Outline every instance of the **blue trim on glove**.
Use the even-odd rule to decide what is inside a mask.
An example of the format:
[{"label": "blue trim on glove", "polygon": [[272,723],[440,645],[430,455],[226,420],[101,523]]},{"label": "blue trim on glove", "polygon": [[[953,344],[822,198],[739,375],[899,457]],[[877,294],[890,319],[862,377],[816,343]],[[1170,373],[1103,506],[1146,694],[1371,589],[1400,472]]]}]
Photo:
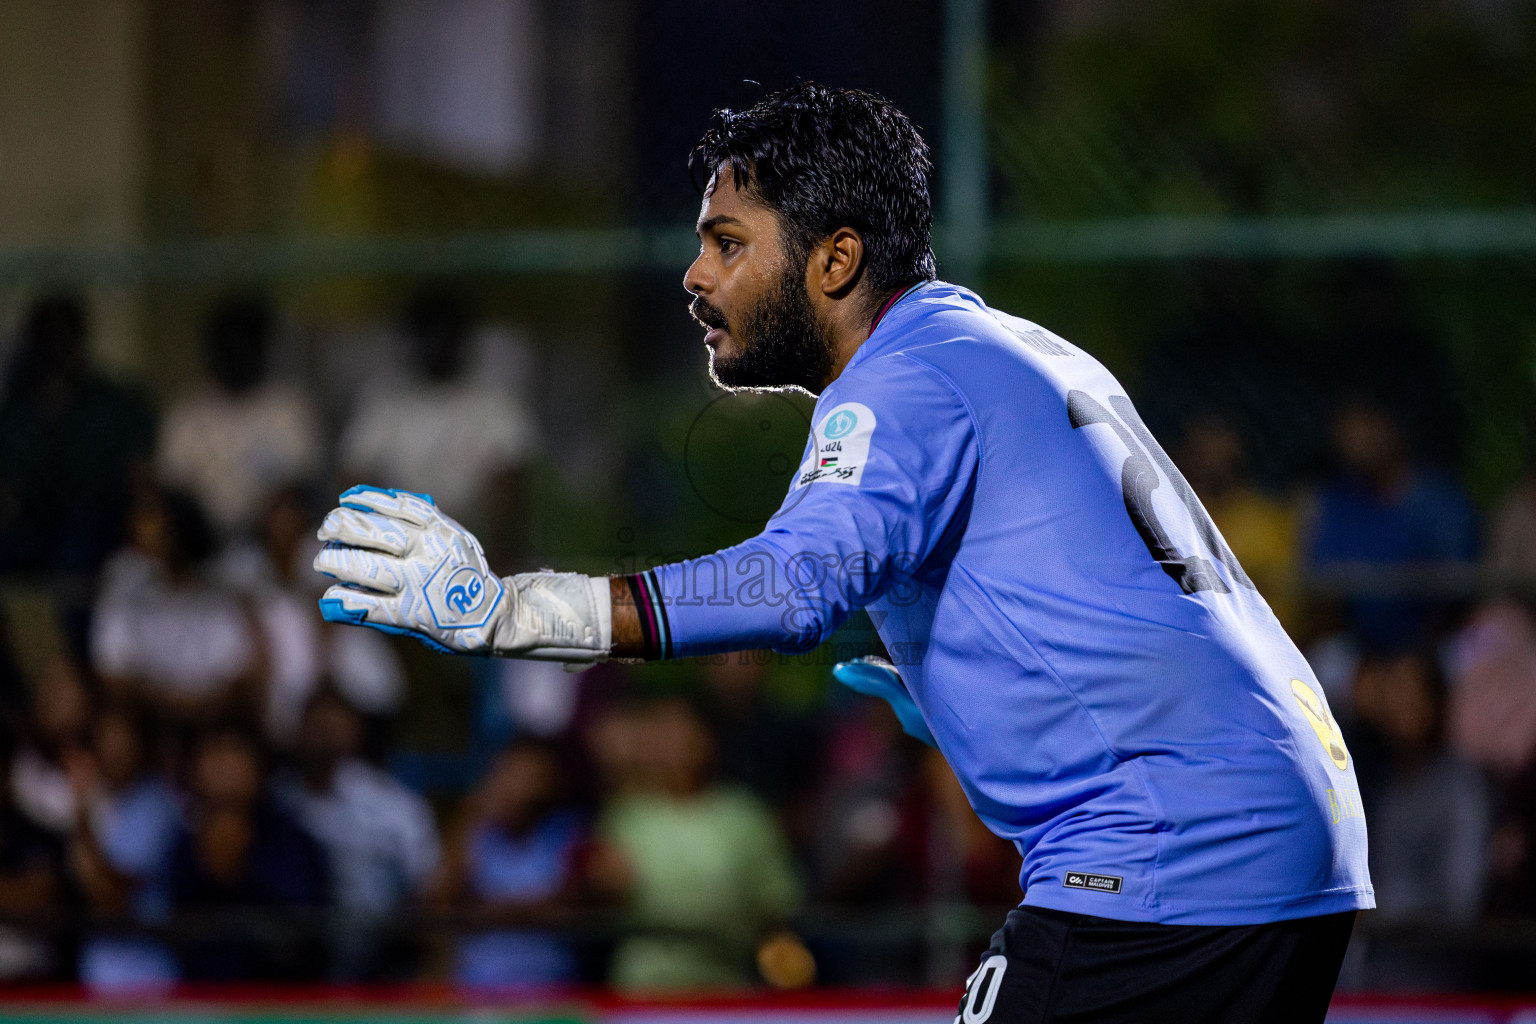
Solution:
[{"label": "blue trim on glove", "polygon": [[346,499],[352,495],[371,492],[384,494],[396,498],[402,495],[410,495],[421,499],[435,507],[435,500],[432,495],[392,488],[383,488],[370,485],[356,485],[341,493],[338,503],[343,507],[359,511],[373,511],[372,509],[353,503],[349,503]]},{"label": "blue trim on glove", "polygon": [[460,654],[428,636],[411,630],[368,621],[364,610],[347,608],[339,598],[321,598],[318,603],[323,620],[330,622],[365,626],[387,634],[407,637],[416,640],[437,653],[450,654]]},{"label": "blue trim on glove", "polygon": [[935,739],[895,668],[882,660],[861,658],[835,665],[833,669],[834,678],[856,692],[881,699],[888,703],[897,717],[904,732],[930,746],[937,746]]}]

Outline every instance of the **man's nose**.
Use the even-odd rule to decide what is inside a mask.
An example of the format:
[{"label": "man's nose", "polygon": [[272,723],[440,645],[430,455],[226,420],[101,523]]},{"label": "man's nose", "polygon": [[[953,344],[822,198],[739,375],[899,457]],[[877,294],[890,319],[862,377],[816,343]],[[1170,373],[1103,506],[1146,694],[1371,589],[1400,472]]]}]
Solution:
[{"label": "man's nose", "polygon": [[703,295],[713,287],[713,275],[708,272],[705,265],[705,257],[702,252],[690,266],[684,276],[684,288],[692,294]]}]

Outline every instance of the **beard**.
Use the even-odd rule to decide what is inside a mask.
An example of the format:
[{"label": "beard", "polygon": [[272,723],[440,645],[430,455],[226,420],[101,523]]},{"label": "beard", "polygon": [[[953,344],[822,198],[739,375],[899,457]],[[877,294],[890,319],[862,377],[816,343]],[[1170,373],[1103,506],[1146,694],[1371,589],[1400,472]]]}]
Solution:
[{"label": "beard", "polygon": [[[802,270],[791,259],[775,285],[744,313],[739,329],[731,332],[739,351],[726,358],[710,347],[709,373],[712,383],[729,392],[799,389],[815,397],[831,376],[834,360],[831,333],[819,322],[809,302]],[[707,327],[730,329],[723,313],[698,296],[689,309],[694,318]]]}]

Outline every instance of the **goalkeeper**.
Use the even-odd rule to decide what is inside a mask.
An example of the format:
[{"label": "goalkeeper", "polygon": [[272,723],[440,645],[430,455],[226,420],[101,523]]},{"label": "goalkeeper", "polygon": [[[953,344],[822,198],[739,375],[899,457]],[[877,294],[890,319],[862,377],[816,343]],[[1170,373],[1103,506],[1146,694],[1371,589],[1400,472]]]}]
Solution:
[{"label": "goalkeeper", "polygon": [[1021,850],[1023,903],[1009,915],[962,996],[961,1021],[1322,1022],[1357,910],[1372,907],[1364,828],[1351,758],[1314,676],[1114,377],[1089,354],[1042,328],[992,309],[972,292],[934,279],[926,146],[907,118],[878,96],[802,83],[743,112],[720,111],[693,156],[707,182],[697,226],[701,249],[685,278],[716,382],[727,389],[798,388],[819,396],[803,461],[782,506],[759,536],[712,555],[614,579],[548,572],[497,577],[472,537],[420,495],[354,487],[323,523],[317,569],[337,580],[320,603],[326,618],[412,635],[444,651],[587,662],[611,657],[657,659],[765,646],[794,653],[818,646],[854,609],[867,608],[896,664],[842,666],[840,679],[893,700],[907,727],[937,743],[984,823]]}]

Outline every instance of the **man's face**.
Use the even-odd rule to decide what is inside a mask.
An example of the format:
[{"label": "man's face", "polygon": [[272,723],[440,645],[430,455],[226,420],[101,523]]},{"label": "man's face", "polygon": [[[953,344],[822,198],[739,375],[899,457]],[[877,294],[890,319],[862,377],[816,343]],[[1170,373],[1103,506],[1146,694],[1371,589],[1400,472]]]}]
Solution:
[{"label": "man's face", "polygon": [[1349,405],[1336,415],[1333,427],[1335,449],[1338,457],[1347,470],[1369,476],[1388,470],[1400,459],[1404,447],[1398,427],[1390,416],[1372,407],[1361,405]]},{"label": "man's face", "polygon": [[710,374],[716,385],[728,390],[799,388],[816,395],[831,376],[833,352],[829,333],[810,305],[806,282],[806,255],[795,253],[787,243],[778,215],[736,188],[730,168],[723,167],[706,191],[697,227],[701,251],[685,276],[685,286],[694,297],[690,312],[707,330],[704,341],[710,353]]},{"label": "man's face", "polygon": [[362,724],[351,708],[337,698],[329,697],[316,702],[308,708],[301,725],[299,740],[299,753],[302,759],[316,767],[331,767],[341,760],[358,754],[362,741]]},{"label": "man's face", "polygon": [[207,804],[220,807],[241,807],[251,805],[261,793],[263,783],[259,761],[254,752],[241,741],[224,737],[214,737],[204,741],[195,759],[192,773],[193,789]]}]

